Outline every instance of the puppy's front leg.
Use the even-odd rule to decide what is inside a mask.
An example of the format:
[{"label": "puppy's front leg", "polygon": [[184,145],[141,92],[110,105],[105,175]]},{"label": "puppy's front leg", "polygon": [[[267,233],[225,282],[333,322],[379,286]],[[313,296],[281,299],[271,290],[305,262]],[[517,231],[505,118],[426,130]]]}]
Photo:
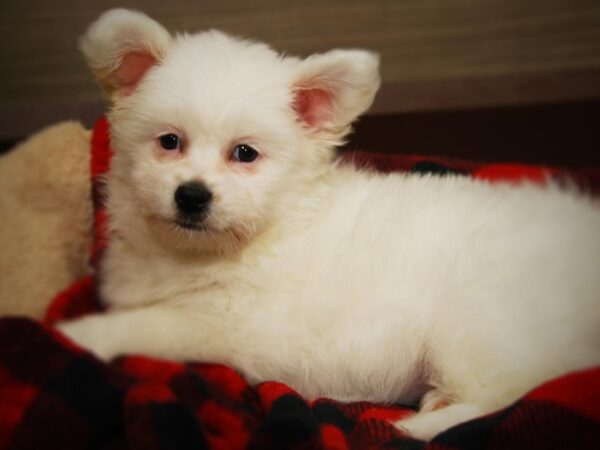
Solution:
[{"label": "puppy's front leg", "polygon": [[[203,349],[211,349],[216,353],[227,354],[217,343],[219,334],[214,332],[215,324],[195,316],[159,306],[105,314],[96,314],[76,320],[59,324],[57,328],[76,343],[89,350],[102,359],[109,360],[120,354],[141,354],[150,356],[182,360],[200,357],[204,358],[212,356],[203,354]],[[205,347],[202,342],[213,335]]]}]

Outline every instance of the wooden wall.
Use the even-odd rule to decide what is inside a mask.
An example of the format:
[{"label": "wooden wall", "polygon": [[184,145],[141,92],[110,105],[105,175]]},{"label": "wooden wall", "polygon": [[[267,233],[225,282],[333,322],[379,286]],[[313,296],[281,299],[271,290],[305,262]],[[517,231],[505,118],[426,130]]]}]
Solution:
[{"label": "wooden wall", "polygon": [[76,47],[77,38],[102,11],[114,6],[126,6],[143,10],[174,30],[194,31],[215,28],[266,41],[276,48],[292,54],[306,55],[336,47],[364,47],[380,52],[384,85],[371,113],[392,114],[494,107],[600,99],[600,0],[219,0],[156,0],[134,1],[90,0],[0,0],[0,139],[24,135],[47,123],[71,117],[89,122],[103,110],[101,99]]}]

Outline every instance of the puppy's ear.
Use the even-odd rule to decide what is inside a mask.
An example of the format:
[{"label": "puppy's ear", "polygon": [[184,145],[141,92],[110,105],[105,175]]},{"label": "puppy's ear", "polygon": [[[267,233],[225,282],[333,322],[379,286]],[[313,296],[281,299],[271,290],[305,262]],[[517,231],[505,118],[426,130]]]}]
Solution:
[{"label": "puppy's ear", "polygon": [[293,106],[298,118],[310,133],[337,139],[341,139],[349,130],[351,123],[371,105],[380,83],[379,70],[379,57],[374,53],[362,50],[334,50],[329,52],[310,56],[299,64],[299,74],[293,86],[294,100]]},{"label": "puppy's ear", "polygon": [[80,48],[86,58],[88,64],[98,79],[100,84],[113,100],[131,94],[148,70],[160,61],[171,42],[171,36],[160,24],[140,12],[123,9],[113,9],[102,14],[89,28],[80,40]]}]

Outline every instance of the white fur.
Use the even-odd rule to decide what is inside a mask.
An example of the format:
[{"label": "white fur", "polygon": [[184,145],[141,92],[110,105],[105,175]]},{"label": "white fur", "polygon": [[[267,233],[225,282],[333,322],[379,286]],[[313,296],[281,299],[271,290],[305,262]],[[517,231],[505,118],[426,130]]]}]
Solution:
[{"label": "white fur", "polygon": [[[239,369],[252,383],[272,379],[287,383],[308,398],[325,396],[337,399],[416,403],[425,393],[422,412],[396,425],[425,440],[452,425],[504,407],[544,380],[600,362],[600,210],[589,198],[551,186],[491,184],[466,178],[372,173],[332,162],[332,146],[342,140],[352,121],[370,105],[379,83],[376,56],[360,50],[336,51],[302,60],[278,55],[266,46],[212,31],[174,38],[131,95],[117,97],[110,115],[115,154],[109,178],[110,245],[101,271],[102,294],[111,312],[60,325],[64,332],[106,360],[123,353],[140,353],[167,358],[221,362]],[[185,230],[174,224],[174,191],[181,182],[200,180],[212,190],[215,199],[202,231]],[[159,25],[136,13],[121,10],[103,18],[106,30],[126,24],[129,29],[107,34],[118,42],[108,44],[94,35],[95,25],[87,37],[88,55],[97,55],[105,46],[124,48],[118,36],[143,36],[144,42],[166,41]],[[293,108],[295,97],[307,84],[329,92],[328,117],[310,128]],[[232,147],[239,142],[249,143],[262,153],[259,161],[247,165],[229,160]],[[164,156],[156,137],[171,132],[184,136],[184,151],[174,157]],[[119,62],[105,61],[112,68]]]},{"label": "white fur", "polygon": [[160,25],[140,12],[122,9],[114,9],[106,12],[95,22],[91,25],[87,32],[80,40],[80,48],[86,57],[91,68],[95,70],[114,69],[115,65],[126,52],[132,50],[147,50],[157,58],[161,56],[171,40],[169,33]]}]

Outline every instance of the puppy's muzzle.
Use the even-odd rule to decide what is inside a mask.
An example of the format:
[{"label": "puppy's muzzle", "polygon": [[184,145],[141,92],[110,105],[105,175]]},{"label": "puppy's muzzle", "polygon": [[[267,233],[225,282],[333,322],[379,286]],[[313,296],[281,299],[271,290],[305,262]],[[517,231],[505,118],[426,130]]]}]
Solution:
[{"label": "puppy's muzzle", "polygon": [[213,197],[212,193],[207,187],[200,183],[196,182],[189,182],[180,185],[176,190],[174,195],[176,207],[177,207],[178,215],[186,219],[199,219],[203,217],[208,210]]}]

